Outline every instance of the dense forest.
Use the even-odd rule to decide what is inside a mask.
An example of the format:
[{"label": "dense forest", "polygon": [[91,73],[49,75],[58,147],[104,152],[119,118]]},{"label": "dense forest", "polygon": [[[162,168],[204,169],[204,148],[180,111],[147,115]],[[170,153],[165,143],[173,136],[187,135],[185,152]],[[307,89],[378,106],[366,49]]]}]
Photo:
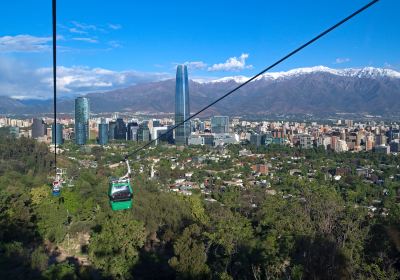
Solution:
[{"label": "dense forest", "polygon": [[[145,173],[136,175],[133,182],[134,190],[133,209],[113,213],[108,205],[107,186],[111,170],[100,163],[97,169],[69,167],[69,173],[75,175],[74,187],[63,189],[61,197],[52,197],[49,176],[54,168],[53,155],[49,153],[47,146],[26,138],[16,139],[1,137],[0,142],[0,279],[400,279],[400,207],[395,197],[400,184],[394,181],[388,186],[389,192],[381,201],[389,215],[371,215],[367,208],[354,206],[374,194],[375,190],[352,174],[347,175],[340,183],[328,181],[318,177],[313,181],[282,177],[279,184],[280,190],[289,190],[298,196],[268,195],[261,186],[244,189],[232,187],[212,192],[216,202],[206,202],[200,193],[184,196],[165,191],[163,183],[172,171],[167,167],[159,169],[160,181],[150,180]],[[368,160],[367,156],[349,154],[333,155],[316,149],[308,152],[296,150],[297,155],[317,161],[319,157],[331,156],[333,161],[347,162]],[[293,152],[285,148],[271,148],[258,151],[277,156]],[[400,164],[396,157],[370,159],[378,164],[384,161]],[[101,158],[101,150],[94,150],[95,156]],[[231,147],[229,151],[236,154],[238,147]],[[60,163],[68,160],[60,156]],[[256,200],[258,207],[252,207]],[[283,167],[282,174],[288,173]]]}]

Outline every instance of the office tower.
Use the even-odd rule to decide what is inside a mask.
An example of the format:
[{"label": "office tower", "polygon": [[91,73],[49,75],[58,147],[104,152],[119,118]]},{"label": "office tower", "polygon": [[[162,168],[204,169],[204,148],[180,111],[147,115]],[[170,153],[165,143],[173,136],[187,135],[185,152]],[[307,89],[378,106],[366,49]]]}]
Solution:
[{"label": "office tower", "polygon": [[42,119],[34,118],[33,121],[31,129],[32,129],[31,137],[34,138],[42,137],[46,134],[47,130],[46,124],[45,123]]},{"label": "office tower", "polygon": [[[166,127],[153,127],[151,135],[153,140],[157,140],[155,141],[155,145],[158,145],[160,141],[161,142],[167,142],[168,140],[166,132],[167,132],[168,128]],[[158,138],[160,139],[157,139]]]},{"label": "office tower", "polygon": [[127,128],[127,140],[138,141],[137,138],[138,138],[137,135],[139,127],[137,123],[135,122],[129,122]]},{"label": "office tower", "polygon": [[109,122],[108,135],[108,139],[111,140],[115,140],[115,133],[116,123],[115,121],[111,121]]},{"label": "office tower", "polygon": [[52,144],[60,145],[63,144],[63,125],[58,123],[54,126],[54,122],[52,125]]},{"label": "office tower", "polygon": [[88,98],[84,97],[79,97],[75,99],[75,143],[79,145],[83,145],[86,144],[89,139],[89,103]]},{"label": "office tower", "polygon": [[122,118],[118,118],[116,121],[116,125],[114,131],[114,138],[118,140],[126,140],[127,138],[127,128],[125,123]]},{"label": "office tower", "polygon": [[256,146],[266,145],[265,144],[265,137],[264,135],[256,134],[252,134],[250,137],[250,144]]},{"label": "office tower", "polygon": [[150,131],[148,127],[147,123],[144,123],[140,124],[137,134],[138,138],[138,141],[146,142],[150,141]]},{"label": "office tower", "polygon": [[107,123],[103,122],[98,125],[98,144],[103,145],[107,145],[108,143],[108,139],[109,133],[108,128],[109,128]]},{"label": "office tower", "polygon": [[[175,104],[175,125],[180,124],[190,116],[189,95],[189,85],[187,67],[186,65],[178,65],[176,73],[176,81]],[[185,124],[178,126],[175,130],[175,144],[180,145],[186,145],[188,138],[190,134],[190,123],[186,122]]]},{"label": "office tower", "polygon": [[227,116],[215,116],[211,118],[211,132],[214,133],[229,133],[229,117]]}]

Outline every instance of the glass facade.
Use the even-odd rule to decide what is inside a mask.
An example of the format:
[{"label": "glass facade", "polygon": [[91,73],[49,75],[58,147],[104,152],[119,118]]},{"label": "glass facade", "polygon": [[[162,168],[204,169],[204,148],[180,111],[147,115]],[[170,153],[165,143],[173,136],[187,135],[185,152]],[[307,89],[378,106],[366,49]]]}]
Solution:
[{"label": "glass facade", "polygon": [[134,122],[129,122],[127,128],[127,140],[138,141],[138,130],[139,128],[138,123]]},{"label": "glass facade", "polygon": [[211,132],[214,133],[229,133],[229,117],[227,116],[215,116],[211,118]]},{"label": "glass facade", "polygon": [[143,123],[139,126],[138,133],[138,141],[141,141],[146,142],[150,141],[150,131],[148,127],[147,123]]},{"label": "glass facade", "polygon": [[114,131],[114,139],[121,140],[126,140],[127,138],[127,127],[125,123],[122,118],[118,118],[116,121],[116,125]]},{"label": "glass facade", "polygon": [[52,127],[52,144],[61,145],[63,142],[63,125],[58,123],[57,123],[55,127],[53,122]]},{"label": "glass facade", "polygon": [[111,121],[110,123],[109,121],[109,127],[108,136],[109,140],[114,140],[115,138],[115,133],[116,123],[115,121]]},{"label": "glass facade", "polygon": [[[189,86],[187,66],[185,65],[178,65],[176,75],[176,82],[175,105],[175,123],[176,125],[182,122],[190,116],[189,97]],[[175,143],[178,145],[187,145],[187,141],[190,134],[190,121],[180,126],[175,129]]]},{"label": "glass facade", "polygon": [[107,145],[108,143],[108,124],[106,123],[100,123],[98,127],[98,144],[103,145]]},{"label": "glass facade", "polygon": [[85,97],[79,97],[75,99],[75,143],[79,145],[83,145],[86,144],[89,139],[89,100]]}]

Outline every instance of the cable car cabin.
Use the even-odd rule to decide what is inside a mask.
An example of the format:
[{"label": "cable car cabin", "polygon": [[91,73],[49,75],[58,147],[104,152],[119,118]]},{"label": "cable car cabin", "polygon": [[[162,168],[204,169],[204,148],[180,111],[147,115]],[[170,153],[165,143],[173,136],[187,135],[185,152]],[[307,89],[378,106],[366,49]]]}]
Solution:
[{"label": "cable car cabin", "polygon": [[108,196],[109,194],[110,205],[113,211],[129,209],[132,207],[132,201],[133,193],[129,178],[111,178],[110,181],[109,187],[109,191]]},{"label": "cable car cabin", "polygon": [[53,184],[52,191],[52,195],[56,197],[60,196],[61,191],[60,184],[58,181],[54,181]]}]

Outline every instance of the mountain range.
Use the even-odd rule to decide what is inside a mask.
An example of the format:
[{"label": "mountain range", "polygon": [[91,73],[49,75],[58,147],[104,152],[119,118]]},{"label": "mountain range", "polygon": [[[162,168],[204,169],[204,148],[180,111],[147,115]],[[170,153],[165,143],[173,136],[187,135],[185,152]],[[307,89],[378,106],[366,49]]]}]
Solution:
[{"label": "mountain range", "polygon": [[[259,77],[208,110],[206,115],[220,114],[235,115],[292,114],[306,114],[351,113],[387,115],[399,115],[400,109],[400,72],[389,69],[367,67],[356,69],[333,69],[322,66],[295,69],[285,72],[279,72],[267,73]],[[139,84],[125,88],[106,92],[89,93],[85,95],[90,99],[91,112],[122,112],[127,111],[149,113],[174,112],[175,79]],[[238,76],[215,79],[200,79],[190,80],[190,108],[193,113],[247,80],[250,77]],[[7,97],[0,97],[0,113],[16,114],[29,113],[44,113],[52,111],[52,100],[18,100]],[[58,111],[68,113],[74,112],[74,99],[66,99],[58,101]]]}]

